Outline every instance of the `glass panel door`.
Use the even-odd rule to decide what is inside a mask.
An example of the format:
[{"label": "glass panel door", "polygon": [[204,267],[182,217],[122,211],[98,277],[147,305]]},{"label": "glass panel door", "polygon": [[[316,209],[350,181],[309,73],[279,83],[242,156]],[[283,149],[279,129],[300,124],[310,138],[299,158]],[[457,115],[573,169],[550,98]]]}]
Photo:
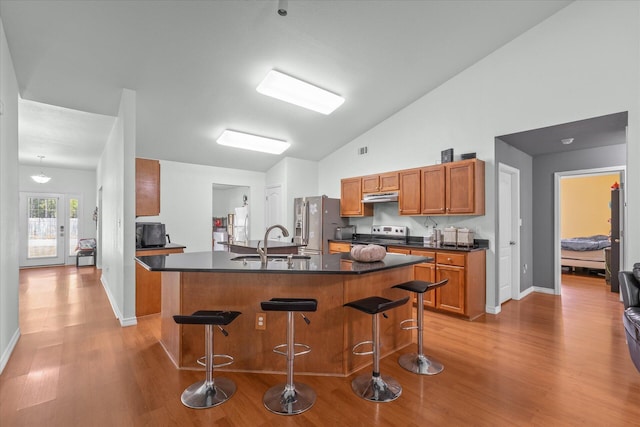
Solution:
[{"label": "glass panel door", "polygon": [[21,193],[20,203],[21,217],[21,242],[20,266],[34,266],[64,264],[65,260],[64,242],[65,238],[65,222],[61,214],[64,210],[63,197],[58,194],[45,194]]}]

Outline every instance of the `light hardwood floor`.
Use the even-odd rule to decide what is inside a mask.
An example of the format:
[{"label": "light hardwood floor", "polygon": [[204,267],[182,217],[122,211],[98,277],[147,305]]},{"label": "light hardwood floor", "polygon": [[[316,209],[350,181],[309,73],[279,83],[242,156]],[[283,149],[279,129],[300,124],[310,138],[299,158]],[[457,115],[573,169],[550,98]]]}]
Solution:
[{"label": "light hardwood floor", "polygon": [[[234,380],[239,388],[231,400],[218,407],[196,411],[182,406],[179,395],[186,386],[203,378],[204,372],[176,370],[158,342],[159,318],[153,315],[140,319],[137,326],[122,328],[115,319],[95,268],[55,267],[20,271],[20,327],[22,335],[0,379],[0,426],[28,426],[335,426],[422,426],[426,425],[481,426],[620,426],[640,424],[640,375],[629,360],[621,319],[622,307],[617,294],[610,293],[602,278],[564,276],[562,297],[536,293],[503,305],[500,315],[489,315],[471,322],[429,312],[425,316],[425,348],[445,364],[445,370],[437,376],[416,376],[397,366],[397,357],[409,348],[381,360],[381,373],[395,377],[404,388],[398,401],[377,405],[357,398],[350,389],[351,378],[296,376],[316,390],[318,398],[314,407],[300,415],[287,417],[271,414],[262,405],[262,394],[272,385],[284,381],[284,375],[215,372]],[[322,319],[312,319],[311,327],[322,328]]]}]

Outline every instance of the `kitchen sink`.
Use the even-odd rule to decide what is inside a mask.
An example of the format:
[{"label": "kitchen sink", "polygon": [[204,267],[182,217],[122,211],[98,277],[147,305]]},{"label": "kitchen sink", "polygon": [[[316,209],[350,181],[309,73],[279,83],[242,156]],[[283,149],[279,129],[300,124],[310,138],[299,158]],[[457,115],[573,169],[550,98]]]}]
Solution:
[{"label": "kitchen sink", "polygon": [[[267,258],[268,262],[277,261],[286,262],[290,256],[294,260],[306,259],[310,259],[311,256],[291,254],[293,255],[281,254],[275,255],[268,255]],[[259,255],[242,255],[230,259],[233,261],[259,261],[261,260]]]}]

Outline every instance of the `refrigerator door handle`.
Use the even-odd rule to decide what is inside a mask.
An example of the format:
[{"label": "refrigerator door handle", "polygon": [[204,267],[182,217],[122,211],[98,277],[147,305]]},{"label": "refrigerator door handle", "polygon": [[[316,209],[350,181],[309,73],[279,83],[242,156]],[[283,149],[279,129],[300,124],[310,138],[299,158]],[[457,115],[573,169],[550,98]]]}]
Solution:
[{"label": "refrigerator door handle", "polygon": [[309,230],[309,226],[308,221],[309,223],[308,212],[308,204],[306,200],[303,200],[302,203],[302,243],[303,245],[307,245],[309,236],[308,237]]}]

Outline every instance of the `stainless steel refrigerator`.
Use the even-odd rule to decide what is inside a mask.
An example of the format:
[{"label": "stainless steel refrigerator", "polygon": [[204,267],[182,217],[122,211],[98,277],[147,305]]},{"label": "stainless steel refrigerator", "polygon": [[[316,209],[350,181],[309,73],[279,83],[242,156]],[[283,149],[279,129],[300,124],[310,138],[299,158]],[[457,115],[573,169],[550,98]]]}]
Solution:
[{"label": "stainless steel refrigerator", "polygon": [[294,198],[294,244],[304,245],[298,250],[302,254],[324,254],[328,253],[328,239],[333,238],[337,227],[345,225],[346,221],[340,217],[340,200],[329,198],[325,196]]}]

